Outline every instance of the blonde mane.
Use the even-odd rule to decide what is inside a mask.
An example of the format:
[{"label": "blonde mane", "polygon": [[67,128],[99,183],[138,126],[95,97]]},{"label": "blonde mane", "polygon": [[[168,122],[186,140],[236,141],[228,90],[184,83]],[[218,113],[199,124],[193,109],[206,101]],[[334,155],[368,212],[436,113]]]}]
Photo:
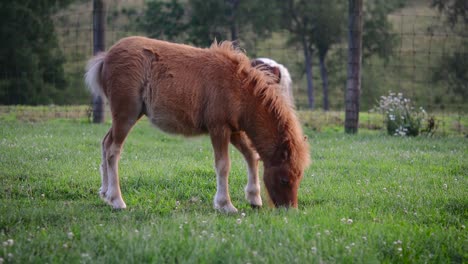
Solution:
[{"label": "blonde mane", "polygon": [[296,115],[294,109],[288,104],[284,98],[273,85],[278,85],[276,82],[276,76],[266,71],[261,70],[262,65],[253,67],[248,57],[240,50],[234,47],[233,42],[226,41],[219,43],[215,42],[211,45],[210,49],[230,60],[237,65],[237,73],[243,81],[244,89],[249,89],[256,98],[277,118],[278,124],[278,131],[284,135],[285,142],[281,142],[286,145],[289,150],[291,164],[296,165],[298,170],[303,170],[310,164],[310,156],[308,146],[306,143],[307,138],[303,136],[303,132],[301,128],[299,120]]}]

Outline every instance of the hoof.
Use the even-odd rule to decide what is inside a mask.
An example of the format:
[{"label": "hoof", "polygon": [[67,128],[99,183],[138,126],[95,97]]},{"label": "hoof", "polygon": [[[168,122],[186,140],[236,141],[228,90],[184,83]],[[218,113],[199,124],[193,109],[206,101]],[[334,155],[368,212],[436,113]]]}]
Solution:
[{"label": "hoof", "polygon": [[236,213],[239,211],[231,204],[233,203],[227,203],[227,202],[220,204],[215,202],[214,206],[214,210],[215,209],[222,213]]},{"label": "hoof", "polygon": [[257,210],[261,209],[262,205],[250,204],[251,208],[255,210]]}]

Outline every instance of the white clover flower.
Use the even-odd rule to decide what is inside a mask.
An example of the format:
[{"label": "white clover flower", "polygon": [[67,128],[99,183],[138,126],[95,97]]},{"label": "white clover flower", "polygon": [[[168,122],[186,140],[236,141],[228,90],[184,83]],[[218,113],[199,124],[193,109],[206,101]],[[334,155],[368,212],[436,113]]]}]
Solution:
[{"label": "white clover flower", "polygon": [[239,224],[243,223],[242,222],[242,221],[239,217],[237,220],[236,218],[236,223]]},{"label": "white clover flower", "polygon": [[315,247],[311,247],[311,250],[313,254],[316,254],[317,252],[317,248]]},{"label": "white clover flower", "polygon": [[347,224],[352,224],[353,222],[353,220],[352,219],[348,219],[347,222]]},{"label": "white clover flower", "polygon": [[74,236],[73,232],[69,232],[68,231],[67,236],[69,239],[73,239]]}]

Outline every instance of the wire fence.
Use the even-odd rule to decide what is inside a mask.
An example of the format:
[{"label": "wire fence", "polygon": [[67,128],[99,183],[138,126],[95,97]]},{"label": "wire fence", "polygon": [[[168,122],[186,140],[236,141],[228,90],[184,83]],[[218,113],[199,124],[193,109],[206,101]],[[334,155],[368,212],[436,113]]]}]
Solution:
[{"label": "wire fence", "polygon": [[[445,72],[444,60],[458,54],[465,57],[468,52],[468,29],[465,24],[460,24],[455,28],[444,23],[445,18],[430,6],[430,1],[409,0],[405,8],[391,13],[388,18],[392,25],[391,35],[396,43],[395,48],[383,58],[376,56],[365,56],[363,60],[361,102],[361,109],[368,113],[369,118],[361,119],[361,127],[381,129],[383,122],[380,116],[371,112],[381,95],[387,95],[390,91],[403,93],[407,97],[412,99],[415,107],[423,106],[431,116],[435,116],[441,133],[466,134],[468,105],[465,91],[460,92],[453,88],[453,75]],[[0,106],[0,114],[4,116],[15,116],[20,119],[29,120],[55,118],[90,119],[91,97],[83,82],[84,68],[87,61],[93,54],[93,8],[92,1],[79,1],[54,15],[54,22],[60,49],[65,58],[64,69],[67,82],[61,89],[63,94],[61,104],[82,106],[45,106],[39,110],[16,106]],[[304,70],[304,54],[301,46],[289,43],[290,33],[283,31],[276,32],[267,38],[262,38],[251,33],[239,31],[242,46],[250,57],[269,57],[286,66],[292,75],[293,83],[293,92],[297,108],[302,111],[307,109],[307,82]],[[106,2],[106,21],[105,42],[107,48],[123,37],[134,35],[146,35],[135,24],[136,18],[142,18],[146,7],[144,0],[117,0]],[[320,122],[339,123],[345,120],[339,114],[344,108],[344,91],[346,83],[346,59],[347,53],[346,40],[332,47],[326,60],[329,77],[329,95],[331,112],[314,111],[325,118],[316,117]],[[318,54],[313,54],[312,67],[316,109],[321,109],[323,102],[322,82]]]}]

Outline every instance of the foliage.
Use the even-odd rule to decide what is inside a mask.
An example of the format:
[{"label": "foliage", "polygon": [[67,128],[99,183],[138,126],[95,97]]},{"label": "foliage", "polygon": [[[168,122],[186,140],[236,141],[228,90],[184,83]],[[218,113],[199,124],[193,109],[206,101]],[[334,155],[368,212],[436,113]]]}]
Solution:
[{"label": "foliage", "polygon": [[431,7],[438,9],[439,12],[446,14],[447,18],[447,22],[452,26],[456,25],[457,23],[461,22],[468,25],[468,5],[466,0],[432,0]]},{"label": "foliage", "polygon": [[246,182],[246,173],[241,156],[233,148],[230,181],[231,199],[240,210],[240,214],[226,215],[215,212],[211,206],[216,184],[213,168],[213,155],[208,136],[188,140],[159,133],[147,122],[140,122],[133,130],[125,144],[120,167],[122,190],[129,208],[122,211],[112,210],[98,198],[100,150],[100,142],[110,125],[92,125],[80,122],[56,120],[36,123],[12,121],[0,123],[3,138],[0,144],[0,256],[5,263],[265,263],[461,263],[466,260],[467,178],[468,141],[457,138],[401,138],[365,133],[351,137],[338,133],[314,133],[307,129],[314,163],[306,172],[299,192],[300,206],[299,210],[274,210],[266,206],[259,210],[252,210],[244,199],[243,189]]},{"label": "foliage", "polygon": [[178,0],[164,1],[147,1],[145,12],[142,18],[138,17],[137,20],[139,27],[147,33],[150,38],[158,38],[173,41],[187,30],[187,25],[184,20],[185,11],[182,3]]},{"label": "foliage", "polygon": [[365,62],[366,58],[375,55],[386,60],[390,58],[397,43],[398,39],[393,30],[391,22],[388,19],[388,14],[405,5],[406,0],[393,1],[379,0],[369,0],[364,2],[365,4],[363,27],[363,61]]},{"label": "foliage", "polygon": [[[448,94],[454,95],[454,100],[464,104],[468,102],[468,52],[462,49],[453,51],[451,54],[445,54],[441,57],[433,75],[432,80],[436,82],[445,84],[448,88]],[[468,3],[464,0],[452,0],[446,1],[436,0],[432,0],[431,7],[437,9],[439,13],[445,15],[448,24],[453,32],[463,38],[462,42],[460,43],[461,47],[466,47],[468,43],[466,39],[466,31],[468,28]]]},{"label": "foliage", "polygon": [[[189,42],[198,46],[208,46],[212,44],[215,38],[219,41],[226,40],[234,40],[238,31],[246,32],[253,31],[258,36],[264,36],[269,34],[274,27],[275,23],[270,19],[276,11],[270,3],[266,0],[254,1],[248,1],[232,0],[228,1],[210,0],[190,0],[186,1],[176,0],[171,0],[170,2],[158,0],[147,1],[144,17],[139,22],[140,28],[146,32],[150,37],[172,40],[177,39],[185,42]],[[249,43],[248,39],[243,38],[239,41]]]},{"label": "foliage", "polygon": [[65,89],[66,84],[63,67],[64,57],[59,47],[51,15],[72,1],[42,0],[38,1],[18,0],[20,1],[0,1],[0,37],[2,41],[2,47],[0,51],[0,63],[1,67],[0,84],[0,104],[43,104],[52,103],[61,91]]},{"label": "foliage", "polygon": [[388,134],[390,135],[405,136],[418,136],[422,127],[422,122],[426,115],[426,111],[420,106],[419,111],[415,110],[411,103],[410,99],[404,98],[402,93],[397,94],[390,92],[388,96],[381,96],[379,103],[376,109],[384,115]]},{"label": "foliage", "polygon": [[446,84],[448,89],[447,94],[454,94],[457,99],[463,103],[468,103],[468,52],[464,51],[456,51],[450,55],[446,55],[441,58],[439,64],[436,68],[433,76],[433,80],[437,82],[441,82]]}]

